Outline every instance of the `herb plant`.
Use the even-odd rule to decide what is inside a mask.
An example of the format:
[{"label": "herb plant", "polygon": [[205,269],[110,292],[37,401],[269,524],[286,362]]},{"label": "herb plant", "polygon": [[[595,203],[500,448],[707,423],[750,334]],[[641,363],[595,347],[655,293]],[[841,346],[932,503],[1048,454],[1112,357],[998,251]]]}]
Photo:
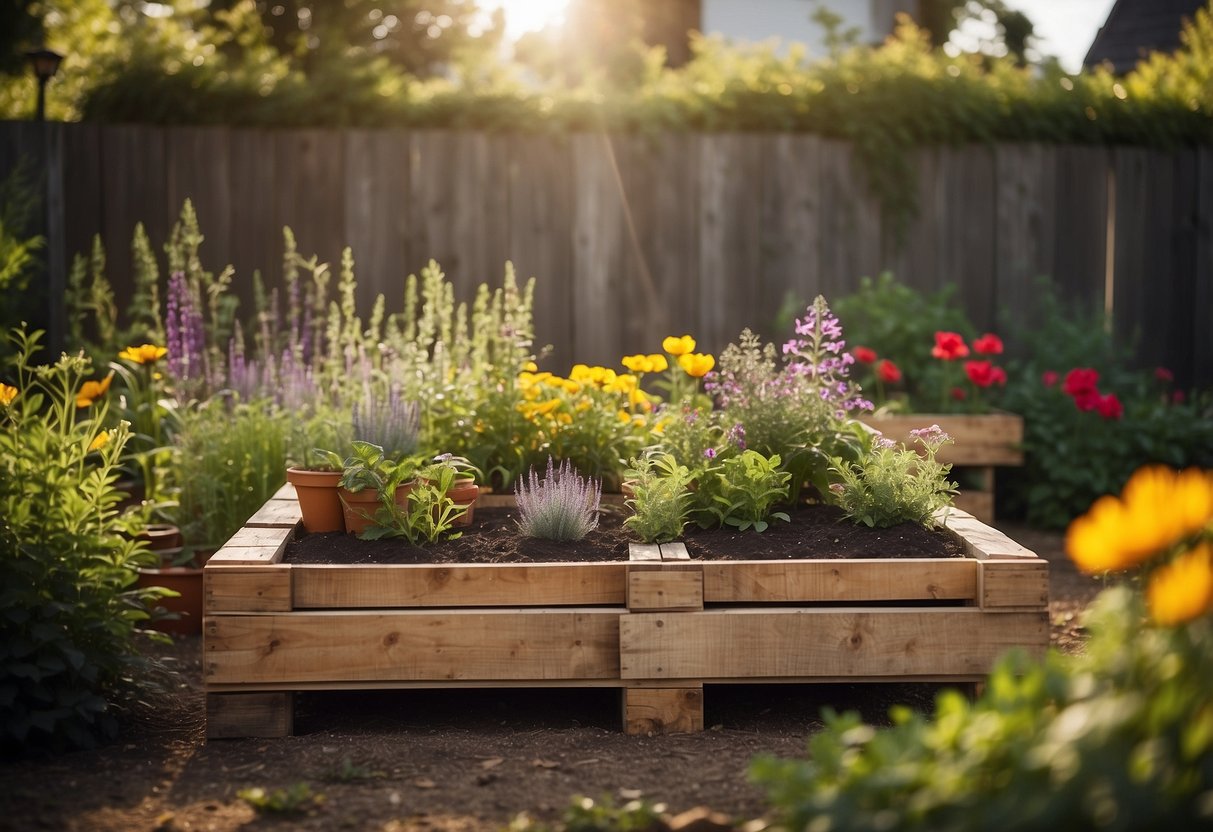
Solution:
[{"label": "herb plant", "polygon": [[532,467],[527,483],[519,481],[515,491],[520,518],[517,525],[524,536],[561,541],[579,541],[598,526],[598,514],[601,496],[601,483],[590,478],[582,478],[567,460],[556,469],[550,456],[544,480],[539,479]]},{"label": "herb plant", "polygon": [[645,543],[669,542],[680,536],[688,521],[694,497],[689,489],[692,481],[692,472],[665,452],[653,451],[631,460],[624,477],[634,495],[626,501],[634,513],[624,521],[625,527],[636,533]]},{"label": "herb plant", "polygon": [[787,522],[791,519],[786,512],[772,510],[775,506],[788,501],[791,474],[780,469],[781,460],[778,455],[767,457],[752,450],[745,450],[740,455],[725,460],[719,467],[715,475],[716,490],[710,510],[721,525],[735,526],[742,531],[752,528],[760,533],[769,527],[769,520],[778,519]]},{"label": "herb plant", "polygon": [[419,409],[415,403],[406,401],[399,395],[399,390],[394,388],[385,396],[379,396],[368,386],[362,398],[354,404],[352,416],[353,435],[355,439],[380,446],[388,458],[399,459],[409,456],[417,450],[419,434]]},{"label": "herb plant", "polygon": [[910,431],[917,442],[923,446],[925,457],[884,437],[877,438],[871,451],[858,463],[838,462],[834,469],[841,481],[830,488],[830,499],[842,508],[848,518],[870,527],[885,528],[908,521],[932,528],[936,511],[950,504],[957,485],[947,480],[952,466],[938,462],[936,456],[939,448],[952,440],[936,425],[927,428]]}]

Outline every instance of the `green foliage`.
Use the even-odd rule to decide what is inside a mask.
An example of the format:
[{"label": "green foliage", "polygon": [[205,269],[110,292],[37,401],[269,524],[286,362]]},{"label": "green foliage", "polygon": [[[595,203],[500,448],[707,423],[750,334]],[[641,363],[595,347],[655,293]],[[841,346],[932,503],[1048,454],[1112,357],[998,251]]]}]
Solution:
[{"label": "green foliage", "polygon": [[977,333],[956,300],[956,285],[950,284],[932,292],[923,292],[897,281],[892,273],[884,272],[874,280],[864,276],[857,291],[834,300],[833,307],[845,327],[850,347],[864,346],[875,351],[880,358],[890,360],[902,371],[904,398],[893,391],[894,387],[881,385],[873,372],[858,365],[855,371],[865,390],[887,392],[878,403],[913,412],[938,412],[940,408],[951,409],[943,363],[931,356],[935,331],[953,331],[970,339]]},{"label": "green foliage", "polygon": [[228,403],[220,396],[182,413],[180,434],[176,438],[174,465],[180,489],[177,521],[190,549],[212,552],[222,546],[284,483],[287,444],[290,433],[290,417],[265,399],[244,403]]},{"label": "green foliage", "polygon": [[774,506],[788,503],[791,474],[779,468],[782,462],[778,454],[767,457],[753,450],[745,450],[737,456],[725,459],[715,471],[708,474],[716,480],[713,490],[713,504],[709,509],[721,525],[735,526],[742,531],[752,528],[758,532],[765,531],[771,519],[790,521],[790,516],[784,512],[773,511]]},{"label": "green foliage", "polygon": [[6,331],[26,320],[34,320],[43,313],[37,307],[46,300],[43,290],[31,291],[30,280],[40,264],[39,252],[46,242],[43,237],[32,233],[42,201],[34,182],[28,159],[21,161],[0,184],[0,296],[4,296],[3,312],[0,316],[0,331]]},{"label": "green foliage", "polygon": [[829,492],[830,499],[854,521],[872,527],[885,528],[905,522],[914,522],[929,528],[935,525],[933,516],[937,510],[951,504],[958,484],[948,481],[951,465],[939,463],[935,457],[940,446],[951,441],[945,434],[927,429],[916,433],[915,440],[924,448],[924,456],[889,440],[877,439],[874,446],[859,463],[837,462],[834,469],[840,480]]},{"label": "green foliage", "polygon": [[645,543],[660,543],[672,541],[680,536],[688,520],[694,497],[689,489],[694,475],[687,467],[678,463],[670,454],[659,451],[651,451],[629,461],[629,467],[625,474],[625,483],[631,488],[633,496],[626,501],[633,513],[623,523]]},{"label": "green foliage", "polygon": [[1210,707],[1206,681],[1213,676],[1213,618],[1207,616],[1175,629],[1142,626],[1143,606],[1140,596],[1124,587],[1104,591],[1089,614],[1090,638],[1085,656],[1050,655],[1041,663],[1013,654],[1000,661],[980,698],[971,704],[958,692],[941,693],[932,718],[899,707],[892,711],[893,728],[878,730],[863,724],[857,715],[826,713],[826,728],[810,741],[808,761],[761,758],[752,767],[752,777],[766,788],[781,827],[790,830],[824,829],[968,831],[1206,828],[1213,823],[1213,711]]},{"label": "green foliage", "polygon": [[569,462],[565,461],[557,468],[550,456],[546,473],[543,480],[531,469],[528,481],[519,480],[515,490],[519,515],[518,528],[524,536],[558,541],[579,541],[598,526],[598,514],[601,496],[601,483],[590,478],[583,478]]},{"label": "green foliage", "polygon": [[116,729],[110,704],[137,660],[134,639],[139,622],[147,619],[146,604],[160,596],[159,591],[134,589],[137,567],[155,563],[143,544],[123,536],[115,508],[121,497],[114,487],[122,453],[129,434],[126,424],[105,432],[106,404],[101,398],[87,408],[77,408],[77,395],[91,368],[86,359],[64,355],[52,366],[35,366],[32,361],[41,334],[14,330],[10,338],[15,353],[11,362],[13,387],[0,403],[0,747],[38,749],[91,745],[97,735],[112,735]]},{"label": "green foliage", "polygon": [[[1062,528],[1102,494],[1117,493],[1135,469],[1152,461],[1180,468],[1191,466],[1213,467],[1213,399],[1207,393],[1176,400],[1177,391],[1169,380],[1135,367],[1128,353],[1117,347],[1102,314],[1065,306],[1051,292],[1039,292],[1039,314],[1018,339],[1029,348],[1027,356],[1014,364],[1006,394],[1006,407],[1024,417],[1024,466],[1000,472],[999,491],[1007,512],[1044,528]],[[1105,418],[1095,411],[1082,412],[1062,388],[1066,374],[1073,368],[1091,368],[1098,372],[1100,391],[1116,395],[1123,406],[1121,418]],[[1054,383],[1046,384],[1045,373],[1056,374]]]},{"label": "green foliage", "polygon": [[323,794],[314,793],[310,785],[305,782],[297,782],[280,789],[268,790],[262,787],[254,787],[238,790],[237,797],[246,802],[260,814],[287,815],[299,814],[321,805],[327,800]]},{"label": "green foliage", "polygon": [[508,832],[651,832],[665,827],[667,819],[663,816],[665,804],[651,804],[638,800],[632,800],[618,807],[608,794],[598,800],[576,795],[565,810],[559,822],[550,824],[535,821],[525,814],[517,815],[508,826]]},{"label": "green foliage", "polygon": [[[372,524],[359,535],[361,539],[372,540],[393,537],[404,537],[412,545],[433,543],[445,535],[449,539],[457,539],[462,532],[450,533],[456,521],[467,512],[467,506],[457,505],[448,494],[463,471],[470,467],[465,460],[447,454],[421,466],[417,457],[405,458],[398,461],[385,457],[382,447],[354,441],[354,456],[346,461],[341,483],[347,490],[358,491],[370,487],[376,490],[379,502]],[[404,506],[398,502],[396,489],[410,482]]]}]

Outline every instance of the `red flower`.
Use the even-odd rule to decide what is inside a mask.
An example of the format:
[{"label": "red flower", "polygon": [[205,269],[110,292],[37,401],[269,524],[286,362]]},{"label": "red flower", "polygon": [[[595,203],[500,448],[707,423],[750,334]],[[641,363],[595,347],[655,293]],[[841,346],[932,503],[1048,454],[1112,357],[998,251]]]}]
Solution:
[{"label": "red flower", "polygon": [[985,388],[997,383],[1006,385],[1006,373],[1000,368],[995,366],[989,361],[967,361],[964,366],[969,379],[976,387]]},{"label": "red flower", "polygon": [[1178,389],[1173,391],[1171,399],[1173,404],[1183,404],[1186,398],[1185,392],[1181,389]]},{"label": "red flower", "polygon": [[1104,396],[1096,396],[1098,413],[1105,419],[1120,419],[1123,414],[1123,406],[1117,397],[1114,393],[1110,393]]},{"label": "red flower", "polygon": [[974,341],[973,346],[974,351],[980,354],[994,355],[1003,353],[1004,346],[1003,343],[999,337],[992,333],[987,333]]},{"label": "red flower", "polygon": [[936,358],[948,361],[956,360],[967,357],[970,350],[959,333],[938,330],[935,334],[935,345],[932,350],[932,355]]},{"label": "red flower", "polygon": [[950,392],[951,397],[958,401],[962,401],[966,399],[967,395],[966,391],[962,388],[958,387],[953,387]]},{"label": "red flower", "polygon": [[1048,387],[1052,387],[1056,385],[1060,375],[1055,371],[1049,370],[1042,373],[1041,380],[1044,386]]},{"label": "red flower", "polygon": [[858,362],[865,364],[873,364],[877,359],[877,353],[870,348],[863,346],[856,346],[853,351],[853,355]]},{"label": "red flower", "polygon": [[882,359],[877,366],[877,375],[882,382],[891,384],[899,382],[902,378],[902,374],[899,368],[891,361],[887,359]]},{"label": "red flower", "polygon": [[1088,412],[1096,410],[1100,406],[1101,397],[1097,390],[1091,390],[1087,391],[1080,391],[1072,396],[1077,409],[1084,412]]},{"label": "red flower", "polygon": [[1174,374],[1168,368],[1162,367],[1157,367],[1154,372],[1155,378],[1160,381],[1168,383],[1172,382],[1174,379]]},{"label": "red flower", "polygon": [[1063,389],[1066,394],[1076,398],[1085,394],[1092,394],[1097,393],[1097,386],[1100,374],[1095,370],[1090,368],[1074,368],[1068,372],[1063,383]]}]

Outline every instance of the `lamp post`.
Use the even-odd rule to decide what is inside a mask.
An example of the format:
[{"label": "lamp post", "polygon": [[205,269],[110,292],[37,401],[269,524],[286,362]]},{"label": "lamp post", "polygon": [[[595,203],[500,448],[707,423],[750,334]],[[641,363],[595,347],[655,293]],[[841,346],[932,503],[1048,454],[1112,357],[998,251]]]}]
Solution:
[{"label": "lamp post", "polygon": [[38,94],[35,120],[39,122],[45,121],[45,87],[50,78],[55,75],[64,56],[50,49],[43,48],[25,53],[25,57],[29,60],[32,65],[38,81]]}]

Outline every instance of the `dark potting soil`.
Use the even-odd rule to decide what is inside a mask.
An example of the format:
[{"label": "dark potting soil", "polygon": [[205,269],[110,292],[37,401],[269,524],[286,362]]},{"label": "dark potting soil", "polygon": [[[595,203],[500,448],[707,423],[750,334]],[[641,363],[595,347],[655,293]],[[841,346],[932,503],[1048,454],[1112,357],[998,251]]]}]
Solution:
[{"label": "dark potting soil", "polygon": [[[401,538],[371,541],[340,533],[304,534],[287,545],[285,562],[299,564],[511,563],[628,561],[628,543],[639,542],[623,525],[625,509],[606,506],[600,516],[599,527],[581,541],[570,543],[523,537],[518,531],[516,509],[475,509],[473,522],[459,538],[416,547]],[[874,529],[845,520],[838,508],[808,504],[791,512],[791,522],[773,521],[765,532],[687,528],[682,538],[692,559],[711,560],[746,559],[950,558],[963,556],[962,546],[952,535],[908,523],[885,529]]]}]

